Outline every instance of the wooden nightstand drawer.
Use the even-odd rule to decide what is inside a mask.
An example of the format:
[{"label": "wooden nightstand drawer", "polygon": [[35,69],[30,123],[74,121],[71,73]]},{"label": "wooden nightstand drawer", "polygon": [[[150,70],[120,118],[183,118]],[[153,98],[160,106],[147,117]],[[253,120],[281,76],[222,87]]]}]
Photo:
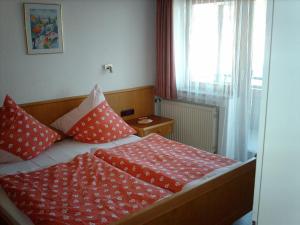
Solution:
[{"label": "wooden nightstand drawer", "polygon": [[151,133],[155,133],[165,136],[171,133],[172,131],[174,120],[172,119],[152,115],[146,117],[152,120],[154,120],[150,123],[144,124],[140,124],[138,123],[139,119],[135,119],[126,121],[129,125],[137,131],[138,136],[140,136],[142,137],[147,135]]},{"label": "wooden nightstand drawer", "polygon": [[165,136],[171,133],[172,131],[172,124],[164,124],[166,125],[162,125],[157,127],[147,129],[144,131],[144,135],[142,136],[145,136],[151,133],[155,133],[159,134],[163,136]]}]

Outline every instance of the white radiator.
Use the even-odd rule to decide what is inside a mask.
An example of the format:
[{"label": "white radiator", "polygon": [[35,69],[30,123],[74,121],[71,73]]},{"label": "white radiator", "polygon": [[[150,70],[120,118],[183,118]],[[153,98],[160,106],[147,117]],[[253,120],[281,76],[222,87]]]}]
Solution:
[{"label": "white radiator", "polygon": [[175,120],[173,131],[170,137],[172,139],[213,153],[217,152],[218,115],[218,111],[217,107],[206,106],[186,103],[174,101],[162,100],[161,103],[161,115],[167,117],[171,118]]}]

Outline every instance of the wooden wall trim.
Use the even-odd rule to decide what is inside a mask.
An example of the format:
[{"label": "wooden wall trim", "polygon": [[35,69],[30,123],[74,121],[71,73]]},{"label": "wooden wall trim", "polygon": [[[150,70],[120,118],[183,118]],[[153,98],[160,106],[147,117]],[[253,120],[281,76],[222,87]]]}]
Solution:
[{"label": "wooden wall trim", "polygon": [[[46,100],[31,102],[20,104],[21,107],[24,108],[31,106],[41,105],[53,103],[70,101],[72,100],[83,99],[87,97],[89,95],[79,95],[77,96],[73,96],[60,98],[54,99]],[[104,92],[104,95],[107,96],[114,94],[122,93],[127,92],[137,92],[141,90],[149,89],[153,89],[155,88],[151,85],[147,85],[149,86],[144,86],[131,88],[125,89],[116,90],[112,91]]]},{"label": "wooden wall trim", "polygon": [[[120,115],[121,111],[125,109],[133,108],[135,112],[134,115],[123,117],[123,119],[127,120],[149,115],[154,114],[154,86],[144,86],[142,87],[137,87],[128,89],[112,91],[108,92],[104,92],[105,97],[107,101],[114,111]],[[87,95],[78,96],[70,97],[40,101],[22,104],[20,106],[26,111],[37,119],[44,124],[49,125],[58,118],[71,110],[79,105],[87,96]]]}]

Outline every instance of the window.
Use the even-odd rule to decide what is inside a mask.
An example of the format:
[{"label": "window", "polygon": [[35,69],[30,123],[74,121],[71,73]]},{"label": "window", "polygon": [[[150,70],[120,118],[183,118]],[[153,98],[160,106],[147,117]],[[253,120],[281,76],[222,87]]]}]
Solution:
[{"label": "window", "polygon": [[[177,88],[179,92],[187,92],[195,94],[225,97],[231,96],[235,85],[239,85],[241,81],[240,73],[246,70],[250,72],[250,81],[252,88],[261,89],[262,83],[264,57],[265,33],[266,2],[262,0],[250,1],[225,1],[191,1],[175,0],[174,9],[175,63]],[[241,64],[244,68],[239,68]]]}]

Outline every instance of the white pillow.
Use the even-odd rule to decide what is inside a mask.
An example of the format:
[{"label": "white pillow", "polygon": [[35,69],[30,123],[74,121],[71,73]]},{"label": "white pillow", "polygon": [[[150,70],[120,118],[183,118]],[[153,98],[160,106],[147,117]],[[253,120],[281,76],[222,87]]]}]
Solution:
[{"label": "white pillow", "polygon": [[7,151],[1,150],[0,148],[0,164],[9,163],[11,163],[23,161],[21,158]]},{"label": "white pillow", "polygon": [[105,98],[102,91],[101,90],[98,86],[99,85],[95,85],[88,97],[77,107],[64,115],[52,123],[51,126],[66,133],[74,126],[74,124],[90,111],[97,106],[102,102],[106,99]]}]

